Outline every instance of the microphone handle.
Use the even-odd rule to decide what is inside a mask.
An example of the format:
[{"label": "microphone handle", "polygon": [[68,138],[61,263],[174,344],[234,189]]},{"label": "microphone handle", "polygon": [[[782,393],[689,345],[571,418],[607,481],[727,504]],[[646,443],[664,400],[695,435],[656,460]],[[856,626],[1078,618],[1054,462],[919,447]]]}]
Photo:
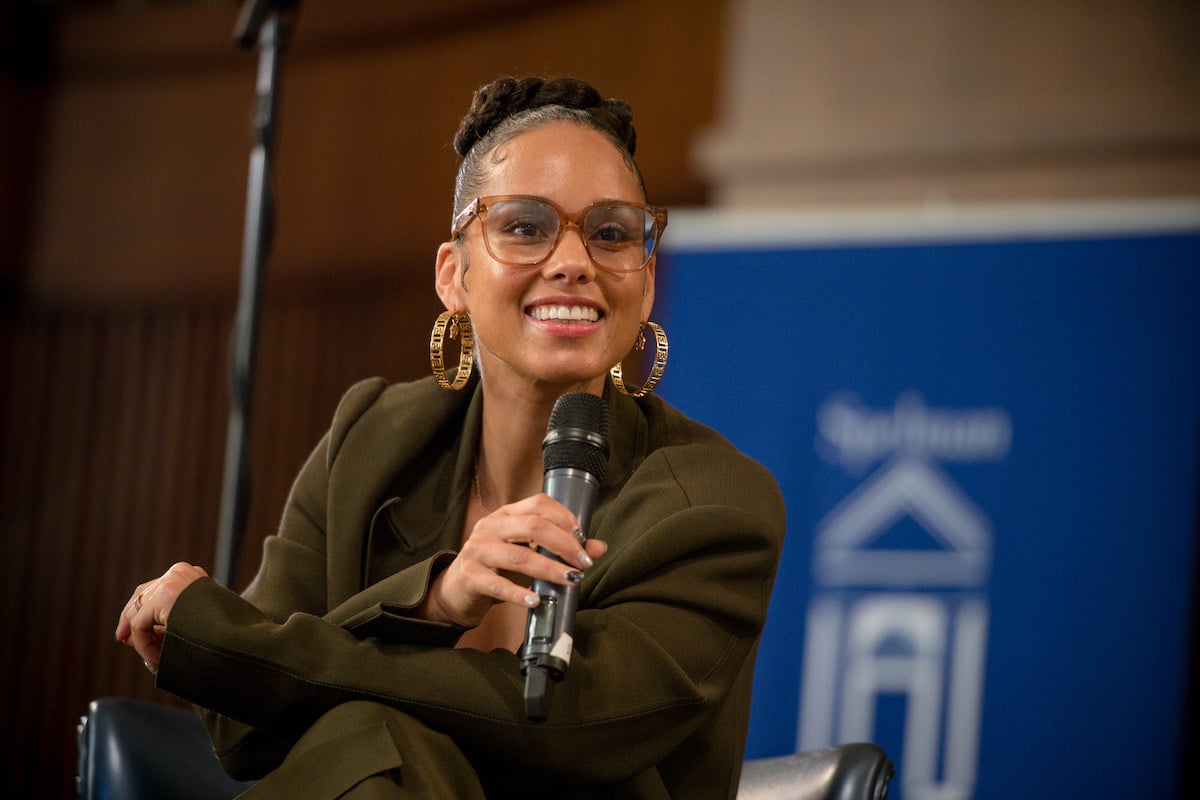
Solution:
[{"label": "microphone handle", "polygon": [[[524,698],[527,718],[536,721],[544,721],[548,715],[554,684],[563,679],[568,668],[574,642],[574,617],[578,601],[578,587],[573,585],[564,586],[538,579],[533,582],[532,589],[541,599],[539,606],[529,611],[526,644],[522,649],[521,667],[526,679]],[[539,552],[560,561],[556,556],[539,547]]]},{"label": "microphone handle", "polygon": [[[539,606],[529,611],[525,641],[520,651],[522,672],[526,679],[524,699],[527,717],[536,721],[543,721],[548,713],[554,684],[564,678],[568,669],[574,642],[574,618],[578,602],[579,588],[575,585],[562,585],[536,578],[530,587],[541,599]],[[570,467],[552,469],[546,472],[543,488],[546,494],[560,502],[575,514],[580,524],[581,546],[585,541],[598,489],[598,479],[586,471]],[[539,546],[538,552],[564,564],[565,560]]]}]

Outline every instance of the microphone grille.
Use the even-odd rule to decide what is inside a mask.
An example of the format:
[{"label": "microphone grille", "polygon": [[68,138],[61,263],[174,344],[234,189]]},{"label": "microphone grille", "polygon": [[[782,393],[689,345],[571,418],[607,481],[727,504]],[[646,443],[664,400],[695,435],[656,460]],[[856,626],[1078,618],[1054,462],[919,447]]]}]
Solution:
[{"label": "microphone grille", "polygon": [[546,437],[543,443],[543,466],[545,471],[557,468],[568,467],[584,470],[602,480],[606,471],[608,454],[609,422],[608,408],[603,399],[586,392],[570,392],[559,397],[552,411]]},{"label": "microphone grille", "polygon": [[578,391],[564,394],[558,398],[553,408],[548,426],[548,430],[571,428],[594,432],[607,441],[609,434],[609,422],[607,406],[602,398],[587,392]]}]

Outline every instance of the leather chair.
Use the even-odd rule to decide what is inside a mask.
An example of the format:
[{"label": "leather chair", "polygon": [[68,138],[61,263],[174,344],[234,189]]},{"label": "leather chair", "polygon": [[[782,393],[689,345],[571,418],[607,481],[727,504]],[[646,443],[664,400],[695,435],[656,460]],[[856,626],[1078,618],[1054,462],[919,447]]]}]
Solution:
[{"label": "leather chair", "polygon": [[736,800],[885,800],[894,774],[893,764],[882,749],[872,743],[850,743],[837,746],[787,755],[747,760],[744,764]]},{"label": "leather chair", "polygon": [[106,698],[92,701],[78,728],[78,750],[77,787],[81,800],[229,800],[253,784],[235,781],[227,775],[214,754],[207,734],[198,716],[192,710],[126,698]]},{"label": "leather chair", "polygon": [[[77,779],[80,800],[229,800],[253,784],[231,780],[217,761],[203,726],[194,712],[176,707],[125,698],[107,698],[93,701],[78,727],[79,757]],[[872,744],[849,744],[792,755],[748,760],[744,767],[737,800],[885,800],[893,769],[884,751]]]}]

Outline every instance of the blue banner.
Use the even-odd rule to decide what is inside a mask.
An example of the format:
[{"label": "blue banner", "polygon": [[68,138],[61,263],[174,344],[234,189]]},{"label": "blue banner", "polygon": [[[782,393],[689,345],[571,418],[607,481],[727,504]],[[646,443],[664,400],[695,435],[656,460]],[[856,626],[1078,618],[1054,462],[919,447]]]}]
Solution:
[{"label": "blue banner", "polygon": [[670,361],[659,391],[682,411],[716,428],[774,472],[788,502],[788,539],[759,656],[747,757],[769,756],[862,739],[881,743],[898,766],[892,797],[904,800],[1178,796],[1200,477],[1200,218],[1180,229],[911,236],[889,240],[756,244],[750,231],[699,244],[688,234],[719,223],[701,214],[685,223],[660,260],[658,314],[670,337]]}]

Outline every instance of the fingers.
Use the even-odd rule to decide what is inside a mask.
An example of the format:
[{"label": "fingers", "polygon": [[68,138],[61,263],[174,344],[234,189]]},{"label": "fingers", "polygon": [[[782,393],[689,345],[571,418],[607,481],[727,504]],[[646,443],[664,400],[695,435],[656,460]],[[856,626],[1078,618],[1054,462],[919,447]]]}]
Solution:
[{"label": "fingers", "polygon": [[153,619],[154,611],[145,601],[145,589],[140,586],[126,605],[120,619],[116,633],[117,640],[135,649],[150,672],[156,672],[161,653],[161,641],[164,628],[155,624]]},{"label": "fingers", "polygon": [[168,618],[175,601],[183,590],[195,580],[208,575],[207,570],[182,562],[173,565],[162,577],[137,585],[121,612],[115,634],[116,640],[132,647],[138,652],[146,666],[152,672],[157,672]]},{"label": "fingers", "polygon": [[[470,538],[478,538],[481,542],[498,541],[514,544],[522,544],[535,548],[542,548],[559,557],[562,561],[579,569],[587,569],[593,565],[592,557],[584,546],[585,538],[574,515],[563,505],[544,494],[538,494],[502,508],[480,520]],[[523,555],[512,555],[521,564],[526,565],[530,563]],[[533,577],[550,577],[526,573]]]},{"label": "fingers", "polygon": [[596,539],[588,539],[585,545],[585,550],[593,561],[598,560],[607,552],[608,546],[606,542]]},{"label": "fingers", "polygon": [[461,554],[490,570],[560,583],[573,580],[567,576],[589,569],[595,561],[583,542],[574,516],[562,506],[543,494],[503,508],[479,521],[462,548]]},{"label": "fingers", "polygon": [[491,606],[497,603],[511,603],[525,607],[536,607],[540,602],[538,595],[529,588],[533,580],[538,579],[561,585],[580,584],[584,573],[607,548],[600,542],[584,542],[574,515],[564,506],[543,493],[500,508],[477,522],[453,563],[435,582],[427,608],[441,619],[468,627],[476,626]]},{"label": "fingers", "polygon": [[467,555],[460,555],[447,573],[443,591],[444,606],[454,615],[456,621],[468,627],[475,625],[486,611],[494,604],[502,602],[528,607],[535,607],[541,599],[528,589],[526,583],[513,573],[505,574]]},{"label": "fingers", "polygon": [[144,604],[143,600],[146,589],[150,586],[152,582],[145,582],[136,587],[122,611],[116,632],[117,641],[128,643],[133,631],[133,623],[138,614],[143,610]]}]

